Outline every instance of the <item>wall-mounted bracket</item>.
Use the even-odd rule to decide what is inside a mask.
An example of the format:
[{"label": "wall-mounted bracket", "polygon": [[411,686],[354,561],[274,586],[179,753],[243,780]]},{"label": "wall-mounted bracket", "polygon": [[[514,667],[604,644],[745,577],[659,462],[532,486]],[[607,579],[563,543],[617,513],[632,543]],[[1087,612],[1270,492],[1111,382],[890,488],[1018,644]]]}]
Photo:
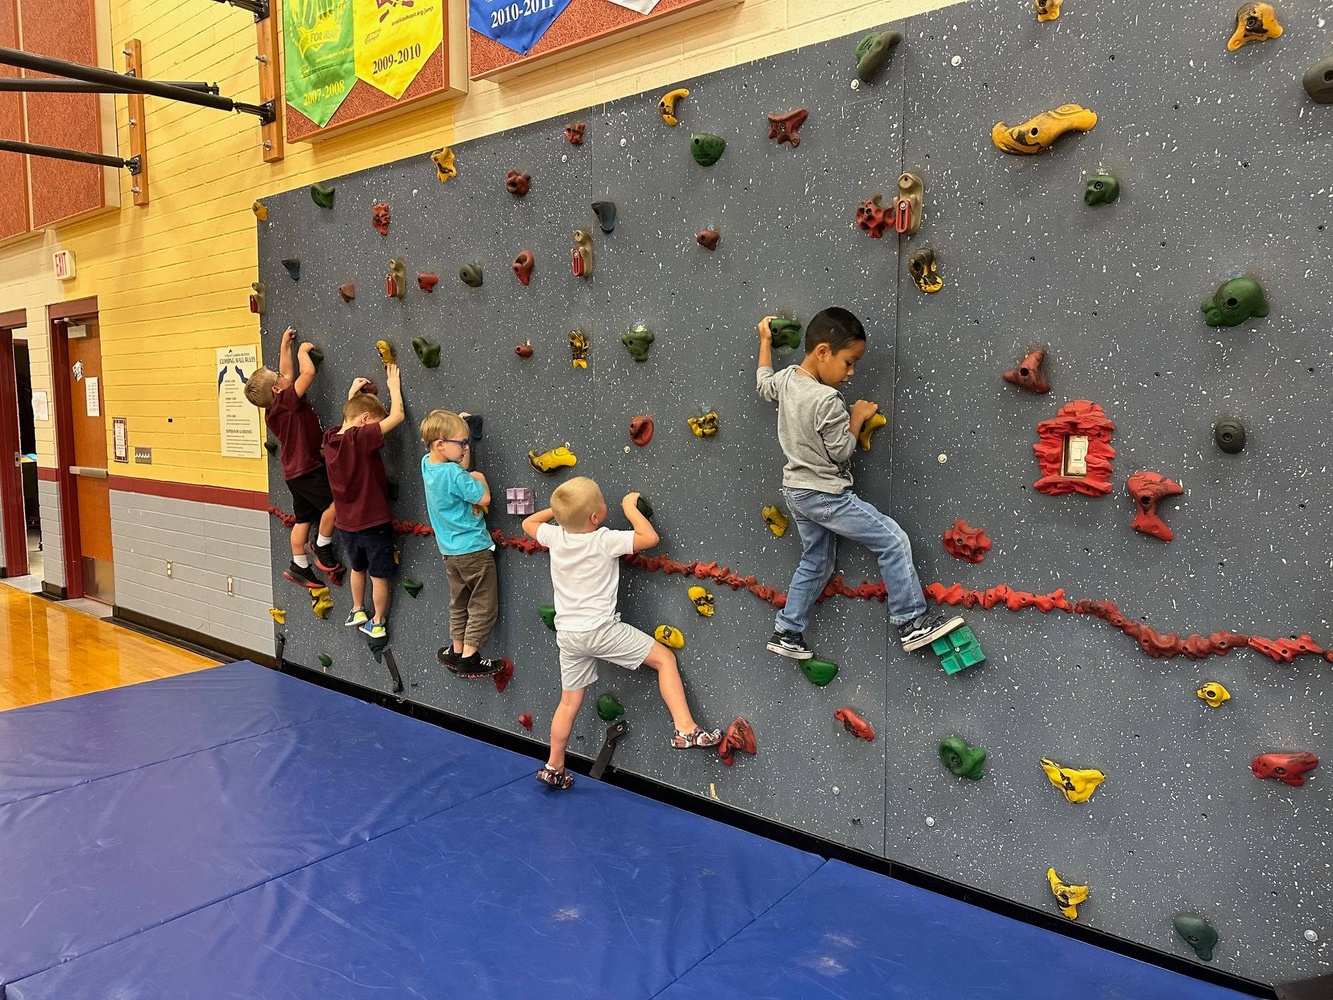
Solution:
[{"label": "wall-mounted bracket", "polygon": [[[146,160],[146,119],[144,94],[129,94],[128,99],[129,135],[131,154],[127,167],[134,178],[131,187],[134,205],[138,207],[146,206],[150,201]],[[142,75],[142,62],[141,41],[136,38],[127,41],[123,50],[127,75],[138,77]]]}]

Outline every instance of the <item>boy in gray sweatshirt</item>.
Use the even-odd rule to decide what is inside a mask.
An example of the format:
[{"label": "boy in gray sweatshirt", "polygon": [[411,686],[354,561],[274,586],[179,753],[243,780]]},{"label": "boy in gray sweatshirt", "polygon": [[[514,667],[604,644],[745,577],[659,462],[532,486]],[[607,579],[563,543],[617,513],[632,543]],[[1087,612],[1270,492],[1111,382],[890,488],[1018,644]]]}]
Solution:
[{"label": "boy in gray sweatshirt", "polygon": [[808,659],[814,654],[802,638],[812,607],[833,572],[838,536],[862,543],[876,555],[886,588],[891,623],[898,626],[903,650],[915,650],[963,625],[963,617],[943,611],[929,612],[913,563],[909,539],[898,524],[852,492],[851,457],[864,424],[878,409],[877,404],[859,399],[848,409],[837,387],[849,379],[866,351],[866,334],[860,321],[850,311],[835,307],[820,311],[807,326],[804,361],[775,374],[772,365],[772,336],[768,316],[759,323],[757,390],[762,399],[777,403],[778,438],[786,457],[781,491],[802,539],[802,556],[788,589],[786,606],[776,615],[775,630],[766,649],[793,659]]}]

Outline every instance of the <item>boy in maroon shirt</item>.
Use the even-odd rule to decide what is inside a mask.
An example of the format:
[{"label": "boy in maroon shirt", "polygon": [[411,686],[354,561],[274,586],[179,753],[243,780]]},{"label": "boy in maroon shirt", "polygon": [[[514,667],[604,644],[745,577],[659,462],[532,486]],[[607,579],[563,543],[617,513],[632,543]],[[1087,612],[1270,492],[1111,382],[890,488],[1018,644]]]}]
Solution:
[{"label": "boy in maroon shirt", "polygon": [[[395,568],[394,543],[387,476],[379,452],[384,443],[384,434],[404,421],[399,367],[390,363],[385,371],[391,406],[388,413],[377,396],[361,391],[369,381],[363,378],[354,379],[342,412],[343,424],[325,433],[323,440],[330,483],[336,503],[336,524],[340,531],[350,572],[350,586],[353,608],[344,625],[355,627],[372,639],[387,638],[387,617]],[[367,572],[371,578],[374,618],[369,620],[364,607]]]},{"label": "boy in maroon shirt", "polygon": [[295,520],[290,537],[292,562],[282,575],[290,581],[312,590],[326,585],[311,569],[306,552],[311,523],[318,523],[317,540],[311,548],[317,567],[327,573],[339,573],[343,569],[334,550],[331,537],[335,522],[335,511],[321,446],[322,429],[318,417],[305,396],[317,373],[309,354],[314,344],[303,342],[298,351],[299,374],[293,379],[291,349],[296,331],[289,327],[282,336],[279,373],[261,366],[246,383],[245,398],[266,411],[266,424],[278,441],[283,476],[292,494]]}]

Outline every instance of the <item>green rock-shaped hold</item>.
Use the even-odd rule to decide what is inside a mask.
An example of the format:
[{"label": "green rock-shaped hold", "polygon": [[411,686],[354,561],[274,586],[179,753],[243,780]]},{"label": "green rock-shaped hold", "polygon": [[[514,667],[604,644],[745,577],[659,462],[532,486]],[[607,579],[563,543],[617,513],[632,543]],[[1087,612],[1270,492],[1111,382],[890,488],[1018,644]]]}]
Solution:
[{"label": "green rock-shaped hold", "polygon": [[1250,277],[1238,277],[1224,282],[1213,296],[1203,302],[1201,308],[1205,316],[1205,323],[1210,326],[1234,326],[1252,317],[1267,317],[1269,306],[1263,289],[1258,281]]},{"label": "green rock-shaped hold", "polygon": [[378,637],[367,637],[367,645],[376,663],[382,663],[384,650],[388,647],[388,637],[386,635]]},{"label": "green rock-shaped hold", "polygon": [[332,666],[333,660],[329,654],[324,653],[320,653],[316,655],[322,667],[326,670]]},{"label": "green rock-shaped hold", "polygon": [[332,185],[325,183],[317,183],[310,186],[310,192],[312,199],[317,206],[326,209],[332,209],[334,204],[335,190]]},{"label": "green rock-shaped hold", "polygon": [[387,491],[390,502],[396,502],[399,498],[401,490],[399,479],[395,476],[390,475],[386,477],[387,481]]},{"label": "green rock-shaped hold", "polygon": [[613,694],[607,693],[598,697],[596,704],[596,710],[601,719],[608,722],[613,721],[625,713],[624,707]]},{"label": "green rock-shaped hold", "polygon": [[817,686],[826,686],[836,677],[839,667],[831,662],[816,658],[810,658],[798,661],[801,670],[807,679]]},{"label": "green rock-shaped hold", "polygon": [[555,631],[555,609],[553,605],[541,605],[539,609],[539,614],[541,619],[548,629]]},{"label": "green rock-shaped hold", "polygon": [[769,320],[769,328],[772,335],[772,345],[796,349],[801,346],[801,338],[802,324],[794,319],[783,317],[777,317]]},{"label": "green rock-shaped hold", "polygon": [[646,498],[641,495],[636,499],[636,508],[646,519],[651,520],[653,516],[653,508]]},{"label": "green rock-shaped hold", "polygon": [[401,581],[402,588],[407,591],[412,598],[417,598],[425,585],[421,582],[415,581],[409,578],[406,578]]},{"label": "green rock-shaped hold", "polygon": [[316,371],[318,371],[325,357],[324,352],[317,348],[313,348],[307,353]]},{"label": "green rock-shaped hold", "polygon": [[1086,205],[1093,206],[1112,203],[1118,198],[1120,191],[1119,182],[1115,177],[1105,174],[1098,174],[1089,178],[1085,186],[1084,199]]},{"label": "green rock-shaped hold", "polygon": [[1218,933],[1205,918],[1197,913],[1184,912],[1174,916],[1173,925],[1176,931],[1203,961],[1212,961],[1214,948],[1218,941]]},{"label": "green rock-shaped hold", "polygon": [[278,455],[280,448],[280,444],[276,437],[269,433],[265,441],[264,445],[267,451],[272,455]]},{"label": "green rock-shaped hold", "polygon": [[424,367],[432,369],[439,367],[441,346],[437,343],[432,343],[420,337],[412,339],[412,345],[414,350]]},{"label": "green rock-shaped hold", "polygon": [[715,164],[721,157],[726,147],[726,141],[717,135],[702,133],[696,133],[692,135],[690,144],[692,156],[699,165],[708,166]]},{"label": "green rock-shaped hold", "polygon": [[870,32],[858,42],[855,54],[858,80],[865,83],[872,82],[888,62],[892,49],[903,40],[902,34],[896,31]]},{"label": "green rock-shaped hold", "polygon": [[969,746],[961,737],[950,737],[940,742],[938,750],[941,761],[955,776],[976,780],[983,778],[982,767],[987,756],[986,750],[978,746]]}]

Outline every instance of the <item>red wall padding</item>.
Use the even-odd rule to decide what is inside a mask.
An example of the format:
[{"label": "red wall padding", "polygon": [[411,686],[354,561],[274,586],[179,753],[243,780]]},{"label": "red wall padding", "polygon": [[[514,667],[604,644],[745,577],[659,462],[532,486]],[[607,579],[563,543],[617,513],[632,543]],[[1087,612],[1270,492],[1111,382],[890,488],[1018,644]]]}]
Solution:
[{"label": "red wall padding", "polygon": [[[28,228],[28,201],[27,178],[23,158],[20,154],[0,153],[0,219],[0,240],[26,232]],[[22,124],[22,95],[15,93],[0,93],[0,137],[21,140],[24,136]],[[15,0],[0,0],[0,47],[19,48]],[[19,71],[9,66],[0,66],[0,76],[16,77]]]}]

